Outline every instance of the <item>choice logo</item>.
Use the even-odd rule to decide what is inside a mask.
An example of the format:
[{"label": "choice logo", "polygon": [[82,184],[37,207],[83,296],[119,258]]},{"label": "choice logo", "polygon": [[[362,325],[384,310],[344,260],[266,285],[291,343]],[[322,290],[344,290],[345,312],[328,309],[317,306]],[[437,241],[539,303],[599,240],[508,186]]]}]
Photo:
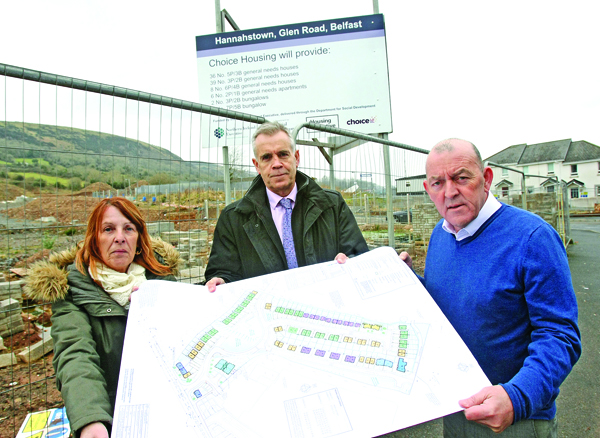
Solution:
[{"label": "choice logo", "polygon": [[368,124],[375,123],[376,119],[376,117],[370,117],[372,118],[358,119],[350,119],[346,121],[347,125],[353,125]]},{"label": "choice logo", "polygon": [[225,133],[225,131],[221,128],[216,128],[214,132],[215,137],[219,138],[219,139],[223,137]]}]

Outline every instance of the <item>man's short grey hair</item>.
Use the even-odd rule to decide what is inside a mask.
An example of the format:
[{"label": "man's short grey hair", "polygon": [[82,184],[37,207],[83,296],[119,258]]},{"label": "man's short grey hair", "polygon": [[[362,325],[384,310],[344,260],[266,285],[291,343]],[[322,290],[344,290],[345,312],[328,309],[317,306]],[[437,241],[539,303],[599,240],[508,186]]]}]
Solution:
[{"label": "man's short grey hair", "polygon": [[434,146],[431,150],[439,153],[447,151],[449,152],[454,150],[454,146],[452,143],[453,140],[457,140],[464,141],[468,143],[472,146],[476,159],[477,163],[479,167],[483,172],[484,168],[484,164],[480,153],[477,147],[473,143],[466,140],[455,138],[451,138],[442,141]]},{"label": "man's short grey hair", "polygon": [[279,122],[276,121],[272,122],[266,122],[260,125],[256,130],[253,135],[252,139],[253,151],[256,159],[256,139],[259,135],[263,134],[267,136],[272,136],[280,132],[285,132],[289,138],[291,147],[293,154],[295,151],[295,143],[292,139],[289,131],[287,127]]}]

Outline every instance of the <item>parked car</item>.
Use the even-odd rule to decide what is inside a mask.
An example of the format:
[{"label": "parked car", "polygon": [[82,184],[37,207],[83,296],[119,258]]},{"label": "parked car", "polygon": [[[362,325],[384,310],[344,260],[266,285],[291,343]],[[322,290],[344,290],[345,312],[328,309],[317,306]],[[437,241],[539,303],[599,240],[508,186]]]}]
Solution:
[{"label": "parked car", "polygon": [[412,214],[406,211],[397,211],[393,213],[394,218],[396,222],[407,223],[409,219],[409,215],[412,223]]}]

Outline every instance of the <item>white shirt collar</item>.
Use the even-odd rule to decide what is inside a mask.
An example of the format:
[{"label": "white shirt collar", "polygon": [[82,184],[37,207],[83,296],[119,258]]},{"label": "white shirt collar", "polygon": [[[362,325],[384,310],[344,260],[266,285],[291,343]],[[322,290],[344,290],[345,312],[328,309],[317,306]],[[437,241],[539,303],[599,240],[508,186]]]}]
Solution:
[{"label": "white shirt collar", "polygon": [[502,205],[489,191],[488,196],[486,201],[479,213],[478,216],[465,227],[457,232],[455,230],[453,226],[444,219],[442,227],[445,231],[454,235],[455,235],[457,242],[475,234],[478,230]]}]

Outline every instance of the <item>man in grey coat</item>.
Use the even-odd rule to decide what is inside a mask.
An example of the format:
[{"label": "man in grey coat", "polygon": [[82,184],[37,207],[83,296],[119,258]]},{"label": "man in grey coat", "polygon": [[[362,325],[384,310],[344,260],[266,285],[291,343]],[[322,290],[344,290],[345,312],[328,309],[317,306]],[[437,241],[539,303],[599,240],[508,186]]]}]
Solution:
[{"label": "man in grey coat", "polygon": [[[253,162],[258,174],[244,197],[226,207],[222,212],[215,230],[212,249],[205,275],[209,292],[214,292],[217,285],[293,268],[334,260],[343,263],[349,258],[369,250],[353,215],[338,191],[323,189],[304,173],[297,171],[301,156],[292,141],[286,127],[277,122],[266,122],[257,129],[253,136],[254,155]],[[291,236],[286,235],[286,204],[291,204]],[[287,257],[283,242],[291,240],[293,235],[291,262],[289,251]]]}]

